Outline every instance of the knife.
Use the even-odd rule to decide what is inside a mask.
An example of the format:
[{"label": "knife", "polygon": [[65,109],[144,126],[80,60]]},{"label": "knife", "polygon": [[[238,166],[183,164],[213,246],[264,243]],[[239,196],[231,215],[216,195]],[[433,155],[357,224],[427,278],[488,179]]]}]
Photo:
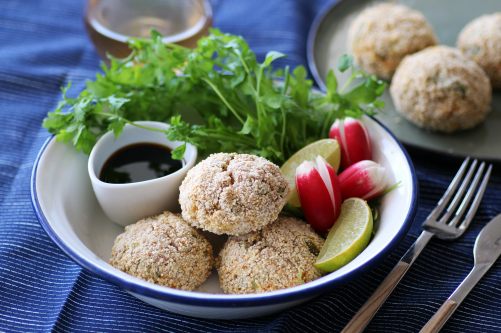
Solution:
[{"label": "knife", "polygon": [[443,304],[425,326],[421,329],[420,333],[425,333],[438,332],[447,321],[469,293],[496,261],[501,254],[501,214],[499,214],[486,225],[477,236],[474,247],[474,266],[468,275],[453,293]]}]

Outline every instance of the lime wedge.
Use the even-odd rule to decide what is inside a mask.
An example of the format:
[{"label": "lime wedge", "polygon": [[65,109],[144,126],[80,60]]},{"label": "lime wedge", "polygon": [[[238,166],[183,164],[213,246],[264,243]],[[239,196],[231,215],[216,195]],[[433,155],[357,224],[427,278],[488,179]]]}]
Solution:
[{"label": "lime wedge", "polygon": [[337,171],[339,167],[341,154],[338,142],[334,139],[323,139],[314,142],[304,147],[291,156],[281,167],[281,171],[288,182],[291,190],[289,194],[288,201],[289,204],[294,207],[299,207],[300,205],[298,194],[296,189],[295,178],[296,169],[303,161],[310,160],[314,160],[319,155],[321,156]]},{"label": "lime wedge", "polygon": [[326,272],[331,272],[340,268],[348,263],[361,253],[366,247],[370,240],[373,228],[373,219],[371,210],[366,201],[359,198],[351,198],[344,201],[341,207],[341,212],[339,217],[331,229],[314,265],[319,269]]}]

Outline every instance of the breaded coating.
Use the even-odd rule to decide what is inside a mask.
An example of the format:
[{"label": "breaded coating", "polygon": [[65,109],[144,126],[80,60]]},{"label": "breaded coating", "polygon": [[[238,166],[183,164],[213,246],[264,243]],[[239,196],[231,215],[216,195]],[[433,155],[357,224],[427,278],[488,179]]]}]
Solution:
[{"label": "breaded coating", "polygon": [[211,272],[214,262],[212,246],[198,231],[186,223],[179,215],[168,212],[156,216],[146,218],[126,227],[124,232],[117,237],[113,246],[110,260],[110,264],[121,271],[153,283],[173,288],[185,290],[193,290],[200,286],[207,278]]},{"label": "breaded coating", "polygon": [[193,226],[218,234],[239,235],[258,230],[275,220],[284,206],[289,189],[288,184],[277,166],[263,158],[252,155],[231,153],[216,153],[202,161],[189,171],[180,188],[180,194],[179,201],[181,206],[183,218]]},{"label": "breaded coating", "polygon": [[444,46],[436,46],[421,51],[404,59],[394,75],[390,90],[394,104],[399,112],[406,118],[418,126],[429,129],[448,133],[473,127],[484,121],[490,110],[492,94],[490,82],[483,70],[473,61],[465,57],[456,49]]},{"label": "breaded coating", "polygon": [[496,13],[482,16],[475,19],[465,26],[458,37],[457,45],[464,55],[473,60],[482,67],[491,80],[492,86],[496,89],[501,89],[501,11]]},{"label": "breaded coating", "polygon": [[405,56],[437,44],[437,39],[431,27],[420,12],[400,4],[388,3],[381,3],[363,10],[352,23],[348,32],[348,48],[353,55],[356,63],[367,72],[387,80],[391,79],[398,65]]},{"label": "breaded coating", "polygon": [[256,232],[241,236],[233,236],[228,239],[220,253],[216,265],[218,270],[220,284],[225,293],[240,294],[259,293],[296,286],[319,278],[322,274],[313,265],[320,250],[325,240],[315,233],[310,226],[302,221],[289,217],[279,217],[277,221]]}]

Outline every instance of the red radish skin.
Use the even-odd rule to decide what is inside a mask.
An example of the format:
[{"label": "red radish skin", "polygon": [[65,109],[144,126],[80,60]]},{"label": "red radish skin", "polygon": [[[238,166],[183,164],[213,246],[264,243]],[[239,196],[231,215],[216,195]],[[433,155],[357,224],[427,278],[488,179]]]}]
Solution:
[{"label": "red radish skin", "polygon": [[340,188],[343,200],[353,197],[361,198],[365,200],[370,200],[382,194],[387,187],[388,183],[385,168],[373,161],[368,160],[364,160],[356,163],[349,167],[341,173],[339,175]]},{"label": "red radish skin", "polygon": [[[334,169],[321,157],[317,157],[316,162],[308,161],[303,162],[296,170],[296,184],[303,212],[309,224],[316,230],[320,232],[325,232],[329,230],[338,218],[340,211],[341,203],[341,195],[339,182]],[[320,168],[327,171],[327,174],[322,177]],[[322,162],[322,165],[317,165]]]},{"label": "red radish skin", "polygon": [[359,161],[372,159],[372,149],[370,139],[367,131],[364,125],[359,120],[351,118],[345,118],[343,121],[336,120],[330,130],[329,137],[335,139],[340,143],[341,151],[341,165],[344,170],[351,165]]}]

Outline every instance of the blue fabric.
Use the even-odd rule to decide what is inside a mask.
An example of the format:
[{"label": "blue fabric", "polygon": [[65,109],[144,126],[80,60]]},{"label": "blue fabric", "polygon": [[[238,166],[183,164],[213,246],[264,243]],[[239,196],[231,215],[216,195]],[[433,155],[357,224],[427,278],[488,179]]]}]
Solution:
[{"label": "blue fabric", "polygon": [[[285,312],[262,318],[238,321],[217,321],[189,318],[156,309],[134,298],[117,287],[90,274],[65,256],[49,239],[41,228],[31,208],[29,185],[31,168],[37,152],[49,134],[39,126],[47,111],[53,109],[60,98],[60,88],[70,79],[79,90],[85,79],[94,77],[100,62],[82,27],[83,1],[23,0],[0,0],[0,332],[105,332],[109,331],[126,332],[219,332],[223,331],[240,332],[260,331],[285,332],[331,332],[340,330],[381,281],[398,259],[417,237],[421,223],[442,193],[459,164],[459,160],[411,150],[419,179],[421,196],[416,220],[409,233],[397,248],[377,267],[333,292]],[[473,225],[463,238],[453,243],[433,240],[370,325],[368,332],[417,332],[465,276],[473,264],[472,251],[474,240],[481,227],[501,209],[501,166],[497,165],[488,190]],[[225,31],[242,34],[261,57],[271,48],[286,53],[290,56],[282,64],[306,64],[305,45],[308,29],[315,15],[326,2],[319,0],[214,0],[215,25]],[[443,332],[501,332],[501,262],[497,262],[454,315]]]}]

